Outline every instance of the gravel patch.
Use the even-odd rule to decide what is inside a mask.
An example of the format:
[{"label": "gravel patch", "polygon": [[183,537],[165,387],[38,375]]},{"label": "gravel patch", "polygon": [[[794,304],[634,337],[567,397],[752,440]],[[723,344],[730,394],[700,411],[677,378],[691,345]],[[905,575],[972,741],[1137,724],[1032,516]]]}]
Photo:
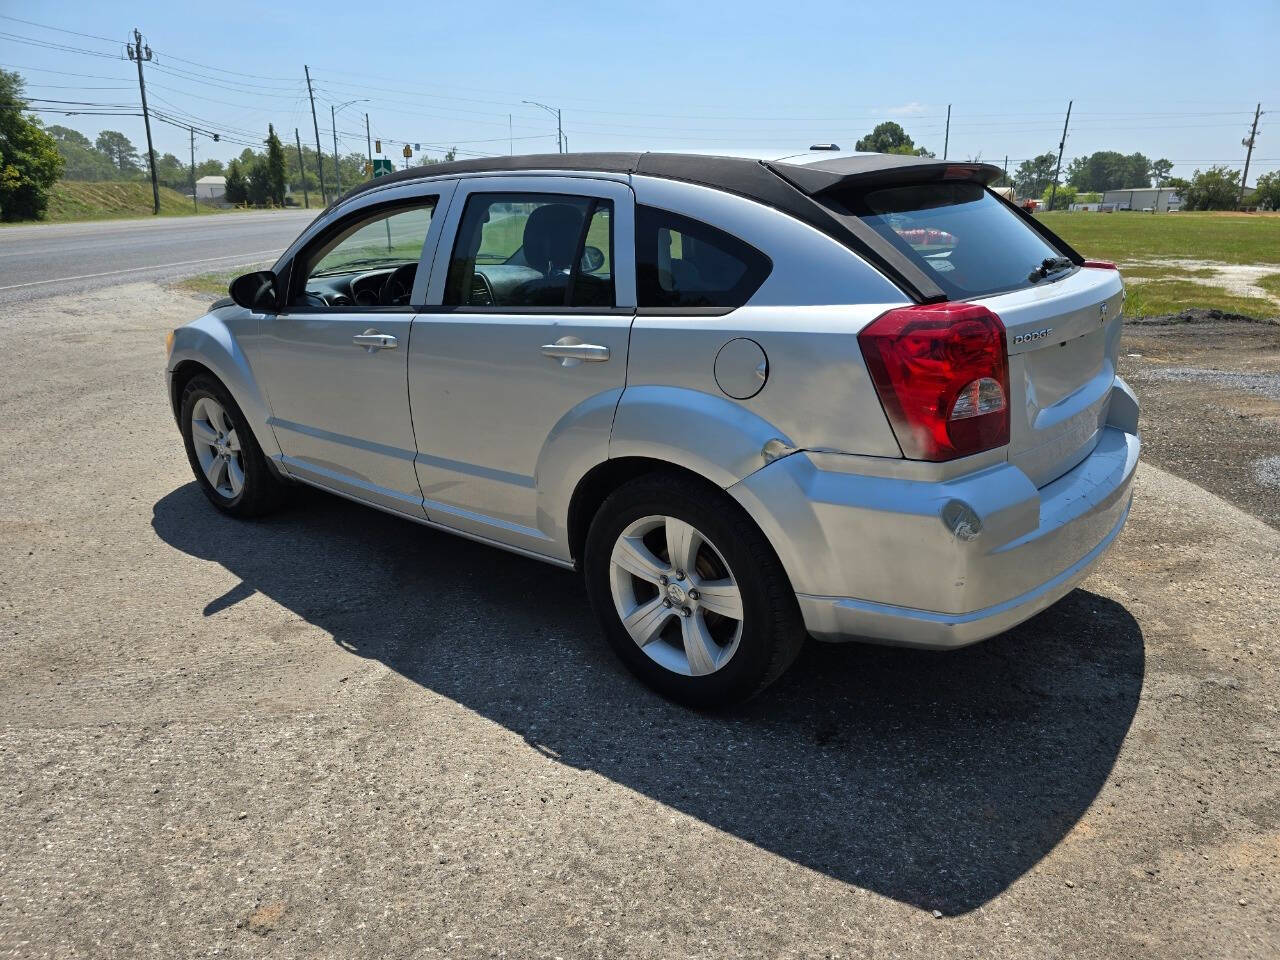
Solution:
[{"label": "gravel patch", "polygon": [[1235,371],[1225,371],[1193,367],[1154,367],[1140,372],[1140,378],[1168,382],[1189,382],[1204,383],[1235,390],[1243,390],[1275,400],[1280,400],[1280,373],[1247,373]]},{"label": "gravel patch", "polygon": [[1259,484],[1271,488],[1280,489],[1280,456],[1273,456],[1259,460],[1255,465],[1255,475]]}]

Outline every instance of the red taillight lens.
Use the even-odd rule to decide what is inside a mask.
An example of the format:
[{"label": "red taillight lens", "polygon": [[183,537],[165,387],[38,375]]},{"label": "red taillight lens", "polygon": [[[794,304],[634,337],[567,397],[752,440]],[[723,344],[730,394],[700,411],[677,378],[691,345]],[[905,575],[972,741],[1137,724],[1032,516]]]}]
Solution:
[{"label": "red taillight lens", "polygon": [[879,317],[859,334],[859,344],[883,406],[906,458],[943,462],[1009,443],[1008,366],[1005,330],[1000,318],[984,307],[963,302],[920,305],[892,310]]},{"label": "red taillight lens", "polygon": [[1082,262],[1082,267],[1099,269],[1118,270],[1117,266],[1114,262],[1102,260],[1086,260]]}]

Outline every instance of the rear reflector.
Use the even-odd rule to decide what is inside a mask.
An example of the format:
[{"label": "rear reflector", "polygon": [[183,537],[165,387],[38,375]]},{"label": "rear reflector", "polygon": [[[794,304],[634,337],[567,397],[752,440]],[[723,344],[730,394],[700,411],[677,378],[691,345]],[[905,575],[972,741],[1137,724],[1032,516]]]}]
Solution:
[{"label": "rear reflector", "polygon": [[913,460],[946,461],[1009,443],[1008,366],[1005,328],[997,316],[986,308],[975,304],[950,302],[899,308],[881,315],[859,334],[859,344],[879,396],[904,455]]},{"label": "rear reflector", "polygon": [[1118,270],[1117,265],[1113,262],[1102,260],[1084,260],[1082,267],[1099,269]]}]

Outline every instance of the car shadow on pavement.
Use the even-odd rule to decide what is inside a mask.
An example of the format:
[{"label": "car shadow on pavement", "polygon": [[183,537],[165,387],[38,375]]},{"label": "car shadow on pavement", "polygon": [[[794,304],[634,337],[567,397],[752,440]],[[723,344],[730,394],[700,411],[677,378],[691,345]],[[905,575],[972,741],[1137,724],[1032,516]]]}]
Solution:
[{"label": "car shadow on pavement", "polygon": [[296,507],[259,523],[242,523],[217,514],[192,482],[155,503],[152,527],[163,541],[186,554],[219,563],[242,581],[222,596],[201,597],[207,617],[258,591],[326,632],[350,653],[371,658],[521,735],[534,750],[609,779],[800,865],[921,908],[953,915],[975,909],[1003,891],[1065,837],[1100,792],[1137,708],[1144,672],[1143,638],[1137,622],[1117,602],[1082,590],[1008,634],[951,654],[811,642],[789,673],[756,700],[729,713],[698,714],[665,701],[638,684],[616,661],[592,619],[578,575],[425,528],[314,491],[299,491]]}]

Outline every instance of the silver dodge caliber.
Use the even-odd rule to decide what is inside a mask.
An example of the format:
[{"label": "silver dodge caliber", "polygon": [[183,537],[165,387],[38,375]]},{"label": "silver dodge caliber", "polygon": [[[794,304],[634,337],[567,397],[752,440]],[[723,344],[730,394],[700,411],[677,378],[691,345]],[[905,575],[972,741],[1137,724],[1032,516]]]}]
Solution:
[{"label": "silver dodge caliber", "polygon": [[806,636],[949,649],[997,634],[1055,603],[1088,573],[1125,524],[1139,451],[1137,399],[1115,370],[1125,291],[1114,264],[1089,260],[987,187],[1000,171],[986,164],[816,150],[775,159],[648,153],[563,154],[464,161],[400,172],[357,187],[321,213],[270,270],[241,276],[208,314],[174,332],[167,365],[168,390],[195,477],[214,507],[241,518],[274,508],[289,482],[306,483],[430,526],[582,572],[603,631],[628,667],[665,695],[700,706],[750,697],[786,670]]}]

